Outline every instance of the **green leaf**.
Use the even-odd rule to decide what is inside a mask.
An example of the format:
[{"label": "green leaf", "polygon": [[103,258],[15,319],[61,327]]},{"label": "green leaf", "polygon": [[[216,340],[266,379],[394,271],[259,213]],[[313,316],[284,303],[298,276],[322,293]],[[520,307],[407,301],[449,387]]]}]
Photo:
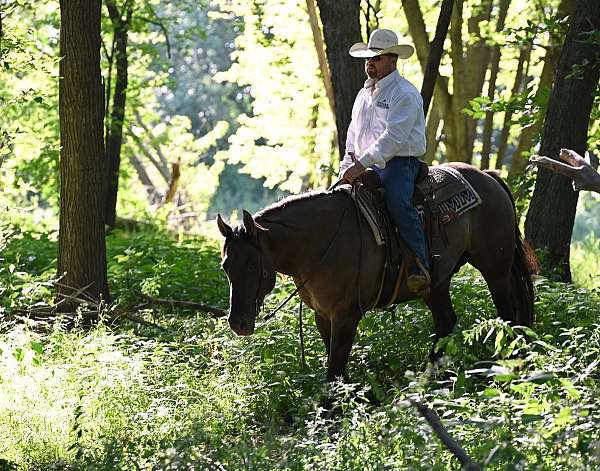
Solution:
[{"label": "green leaf", "polygon": [[556,377],[553,373],[549,372],[540,372],[532,375],[524,379],[525,382],[530,382],[536,384],[543,384],[553,379]]},{"label": "green leaf", "polygon": [[567,379],[561,377],[560,382],[568,396],[573,399],[580,399],[581,395],[581,394],[575,387],[572,382]]},{"label": "green leaf", "polygon": [[43,352],[43,346],[42,344],[38,342],[33,341],[30,343],[30,347],[37,355],[41,355]]},{"label": "green leaf", "polygon": [[19,362],[21,362],[24,358],[24,352],[22,348],[21,347],[17,347],[14,351],[13,353],[13,357]]},{"label": "green leaf", "polygon": [[483,392],[483,396],[490,398],[497,397],[501,394],[499,390],[495,388],[486,388]]}]

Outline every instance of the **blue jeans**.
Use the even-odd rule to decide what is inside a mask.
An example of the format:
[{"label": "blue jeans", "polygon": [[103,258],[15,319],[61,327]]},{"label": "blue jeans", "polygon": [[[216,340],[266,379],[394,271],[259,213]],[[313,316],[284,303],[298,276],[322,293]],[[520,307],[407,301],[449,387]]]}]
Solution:
[{"label": "blue jeans", "polygon": [[414,191],[415,181],[419,167],[419,160],[414,157],[395,157],[388,161],[385,169],[373,168],[378,175],[385,190],[385,196],[387,207],[400,235],[416,256],[420,259],[424,266],[429,272],[430,268],[429,258],[427,254],[427,244],[419,216],[412,204],[412,199]]}]

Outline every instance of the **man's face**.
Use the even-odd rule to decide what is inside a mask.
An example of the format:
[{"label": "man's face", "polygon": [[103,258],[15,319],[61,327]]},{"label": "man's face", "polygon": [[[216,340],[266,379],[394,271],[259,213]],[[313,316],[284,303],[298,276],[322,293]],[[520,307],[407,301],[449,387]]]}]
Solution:
[{"label": "man's face", "polygon": [[365,71],[368,77],[378,80],[384,77],[396,69],[396,65],[397,57],[393,55],[381,55],[365,59]]}]

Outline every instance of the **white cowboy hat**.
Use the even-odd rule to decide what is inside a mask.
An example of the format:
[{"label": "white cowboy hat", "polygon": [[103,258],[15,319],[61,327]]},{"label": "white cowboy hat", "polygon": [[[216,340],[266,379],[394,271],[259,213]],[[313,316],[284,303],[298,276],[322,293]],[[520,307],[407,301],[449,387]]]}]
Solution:
[{"label": "white cowboy hat", "polygon": [[407,59],[414,53],[414,47],[409,44],[399,44],[398,37],[393,31],[385,29],[376,29],[371,33],[368,44],[362,42],[354,44],[349,50],[349,54],[354,57],[361,58],[368,58],[385,54],[395,54],[401,59]]}]

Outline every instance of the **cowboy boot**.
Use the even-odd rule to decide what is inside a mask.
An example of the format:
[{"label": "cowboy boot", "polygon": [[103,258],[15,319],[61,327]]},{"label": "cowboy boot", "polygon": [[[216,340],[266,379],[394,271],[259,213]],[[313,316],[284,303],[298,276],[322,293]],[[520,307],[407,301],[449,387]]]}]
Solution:
[{"label": "cowboy boot", "polygon": [[407,258],[407,286],[410,291],[416,294],[423,294],[429,289],[431,282],[431,277],[427,270],[423,265],[419,258],[413,255],[413,256]]}]

